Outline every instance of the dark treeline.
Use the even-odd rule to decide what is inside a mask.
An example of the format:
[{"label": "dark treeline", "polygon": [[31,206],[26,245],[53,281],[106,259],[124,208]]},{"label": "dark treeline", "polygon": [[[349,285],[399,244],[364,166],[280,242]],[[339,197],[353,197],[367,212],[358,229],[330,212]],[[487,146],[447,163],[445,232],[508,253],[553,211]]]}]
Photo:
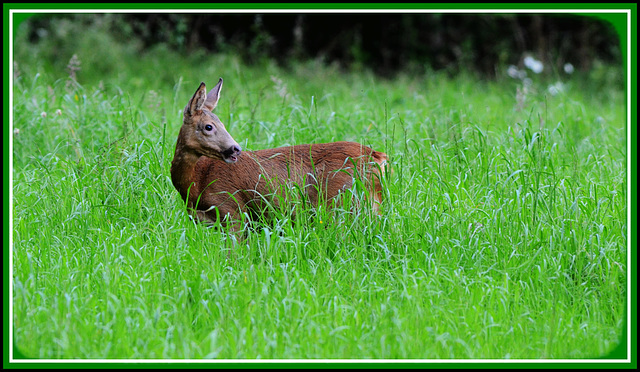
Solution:
[{"label": "dark treeline", "polygon": [[[176,50],[187,53],[200,49],[212,52],[229,51],[241,54],[248,63],[263,58],[274,59],[284,64],[292,60],[318,58],[330,63],[336,62],[345,67],[364,66],[383,74],[418,66],[455,73],[463,69],[469,69],[492,77],[496,72],[496,67],[521,63],[524,54],[528,53],[552,68],[547,71],[559,68],[569,62],[578,69],[588,70],[594,62],[620,63],[621,55],[618,35],[609,23],[593,17],[570,15],[538,14],[445,14],[421,13],[390,14],[376,13],[339,14],[323,13],[286,14],[170,14],[164,13],[140,14],[122,14],[115,31],[125,38],[138,38],[143,49],[162,43]],[[37,23],[47,23],[50,19],[42,18]]]}]

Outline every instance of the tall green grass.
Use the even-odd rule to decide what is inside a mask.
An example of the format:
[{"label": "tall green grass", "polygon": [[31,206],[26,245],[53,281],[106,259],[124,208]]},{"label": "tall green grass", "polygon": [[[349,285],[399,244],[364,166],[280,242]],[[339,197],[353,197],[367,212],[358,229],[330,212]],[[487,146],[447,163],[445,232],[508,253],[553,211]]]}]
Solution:
[{"label": "tall green grass", "polygon": [[[185,57],[159,49],[122,63],[117,73],[103,74],[83,62],[82,48],[77,56],[81,63],[76,82],[62,69],[35,59],[16,60],[18,69],[13,88],[13,319],[15,344],[24,355],[35,358],[239,358],[316,359],[417,358],[591,358],[606,354],[619,342],[626,300],[627,199],[625,93],[613,83],[593,91],[588,80],[564,76],[564,91],[552,96],[546,88],[552,81],[535,78],[525,97],[516,95],[521,82],[506,78],[487,82],[471,76],[448,77],[438,74],[405,74],[386,81],[364,71],[348,73],[315,62],[295,63],[286,70],[270,63],[247,67],[230,55]],[[252,225],[243,239],[192,222],[170,179],[169,168],[184,106],[202,80],[211,85],[221,76],[226,79],[217,113],[241,147],[252,150],[295,144],[344,140],[359,141],[390,155],[393,172],[387,179],[382,216],[352,215],[350,208],[301,215],[295,225],[286,209],[273,220]]]}]

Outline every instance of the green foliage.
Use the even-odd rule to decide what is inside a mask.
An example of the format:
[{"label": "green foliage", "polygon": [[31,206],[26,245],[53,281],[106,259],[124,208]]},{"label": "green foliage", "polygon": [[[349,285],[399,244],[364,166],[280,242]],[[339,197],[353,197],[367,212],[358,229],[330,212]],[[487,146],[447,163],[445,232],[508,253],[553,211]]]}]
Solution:
[{"label": "green foliage", "polygon": [[[267,60],[248,67],[231,55],[180,55],[163,46],[132,57],[136,48],[87,31],[74,45],[37,44],[27,51],[17,42],[16,55],[18,71],[13,88],[13,318],[15,343],[24,355],[39,358],[591,358],[605,354],[618,343],[626,295],[627,197],[624,94],[608,84],[606,90],[582,89],[592,83],[567,78],[562,92],[551,96],[546,79],[534,80],[524,94],[520,80],[480,81],[470,76],[447,77],[440,74],[404,74],[386,81],[364,71],[349,73],[315,62],[295,63],[286,71]],[[211,84],[221,76],[226,80],[217,114],[243,148],[257,149],[302,143],[350,140],[363,142],[390,155],[393,172],[384,182],[387,187],[382,216],[352,212],[348,206],[334,211],[301,209],[294,218],[289,209],[273,209],[273,220],[256,220],[246,231],[245,239],[191,222],[168,174],[184,106],[201,81]],[[99,39],[111,48],[97,57],[87,45]],[[75,53],[81,69],[73,79],[67,66]]]}]

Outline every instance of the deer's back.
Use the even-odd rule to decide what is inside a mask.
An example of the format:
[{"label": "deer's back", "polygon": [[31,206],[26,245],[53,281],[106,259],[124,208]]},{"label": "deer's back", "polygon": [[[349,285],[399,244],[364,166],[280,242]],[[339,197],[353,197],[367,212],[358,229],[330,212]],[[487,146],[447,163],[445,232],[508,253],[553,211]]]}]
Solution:
[{"label": "deer's back", "polygon": [[[300,145],[253,151],[244,151],[236,163],[228,164],[221,160],[202,156],[196,164],[194,174],[197,187],[193,190],[200,198],[198,209],[205,209],[211,206],[217,207],[237,203],[241,207],[269,199],[268,196],[296,187],[303,189],[312,204],[316,205],[321,197],[327,200],[334,197],[340,192],[352,186],[354,177],[370,176],[374,173],[384,172],[387,155],[355,142],[336,142],[310,145]],[[376,183],[375,189],[379,192],[379,178]]]}]

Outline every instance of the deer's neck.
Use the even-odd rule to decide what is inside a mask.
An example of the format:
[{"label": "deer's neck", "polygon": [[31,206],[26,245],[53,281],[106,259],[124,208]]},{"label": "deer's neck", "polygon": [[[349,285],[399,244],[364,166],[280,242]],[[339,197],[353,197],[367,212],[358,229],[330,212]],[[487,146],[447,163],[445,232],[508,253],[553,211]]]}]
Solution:
[{"label": "deer's neck", "polygon": [[189,193],[189,189],[195,187],[195,168],[196,164],[200,158],[200,155],[189,149],[179,140],[178,140],[174,157],[172,161],[170,170],[172,182],[174,186],[179,192],[185,202]]}]

